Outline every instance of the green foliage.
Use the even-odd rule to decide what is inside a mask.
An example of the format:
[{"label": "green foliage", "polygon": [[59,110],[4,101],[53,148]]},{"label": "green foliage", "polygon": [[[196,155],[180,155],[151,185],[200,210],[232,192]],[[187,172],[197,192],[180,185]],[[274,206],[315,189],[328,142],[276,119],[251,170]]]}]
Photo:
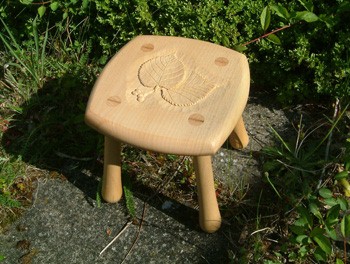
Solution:
[{"label": "green foliage", "polygon": [[[267,31],[267,26],[280,28],[289,27],[283,32],[269,36],[266,39],[281,46],[274,47],[262,41],[258,47],[253,47],[256,60],[252,66],[253,76],[260,75],[268,67],[270,71],[268,76],[264,76],[259,84],[268,87],[273,87],[282,101],[289,102],[304,98],[315,97],[315,94],[322,95],[329,95],[335,97],[349,97],[350,93],[349,85],[349,76],[350,68],[348,51],[350,30],[344,25],[348,24],[349,3],[317,1],[314,5],[311,1],[299,0],[301,6],[294,2],[279,1],[279,3],[266,6],[261,13],[261,20],[263,31]],[[270,9],[272,14],[271,19],[268,14]],[[304,23],[312,23],[307,25]]]},{"label": "green foliage", "polygon": [[[206,40],[232,47],[238,42],[237,38],[244,34],[238,31],[238,27],[251,31],[246,24],[249,20],[252,24],[257,13],[250,14],[243,12],[243,9],[254,8],[262,8],[262,3],[251,3],[247,1],[237,4],[231,3],[227,4],[223,1],[207,1],[203,2],[181,1],[176,0],[172,1],[147,1],[143,0],[133,1],[113,1],[107,2],[105,1],[93,0],[96,5],[98,22],[108,29],[109,35],[105,35],[102,31],[99,37],[101,43],[105,51],[111,51],[112,53],[127,41],[139,34],[150,34],[180,36]],[[246,23],[239,19],[238,15],[246,18]]]},{"label": "green foliage", "polygon": [[262,26],[264,33],[267,30],[270,25],[271,17],[271,12],[269,7],[267,5],[263,10],[260,18],[261,22],[261,26]]},{"label": "green foliage", "polygon": [[[333,192],[328,189],[324,188],[319,190],[319,196],[310,196],[308,200],[308,208],[304,206],[297,207],[297,211],[299,215],[294,223],[290,228],[294,235],[291,238],[291,243],[296,246],[298,250],[298,254],[294,256],[296,261],[298,258],[305,259],[313,253],[315,260],[324,262],[332,260],[333,255],[333,242],[339,240],[349,241],[349,232],[350,228],[349,217],[346,213],[349,208],[349,205],[346,199],[340,198],[333,199]],[[341,227],[342,236],[335,231]]]},{"label": "green foliage", "polygon": [[102,200],[101,195],[102,185],[102,181],[99,181],[99,182],[96,193],[96,200],[97,208],[100,208],[101,206]]},{"label": "green foliage", "polygon": [[[288,227],[291,232],[289,238],[290,240],[282,251],[283,255],[288,257],[289,261],[300,262],[308,262],[313,259],[319,262],[325,262],[330,263],[334,261],[341,263],[341,259],[336,259],[335,248],[335,242],[340,241],[344,241],[343,251],[346,252],[347,243],[349,242],[350,218],[348,213],[350,206],[349,201],[346,196],[342,196],[337,189],[337,181],[342,184],[341,180],[346,180],[349,174],[350,163],[348,163],[350,146],[346,145],[345,153],[340,160],[344,160],[344,166],[339,166],[341,171],[334,175],[327,187],[323,187],[316,191],[316,183],[325,168],[325,164],[319,154],[325,152],[322,147],[324,142],[334,130],[347,109],[347,105],[344,110],[332,124],[328,132],[320,139],[311,140],[312,135],[325,124],[305,131],[300,118],[296,140],[290,142],[285,140],[273,129],[272,129],[280,143],[280,147],[268,147],[263,149],[267,159],[264,164],[265,176],[268,182],[281,200],[288,201],[287,206],[296,208],[297,215],[294,219],[294,223]],[[346,188],[344,192],[346,195]]]},{"label": "green foliage", "polygon": [[277,29],[290,25],[288,29],[268,35],[265,39],[250,45],[246,55],[250,58],[252,78],[256,85],[263,86],[275,91],[281,101],[288,102],[315,98],[315,95],[328,95],[334,97],[348,97],[350,93],[348,82],[350,70],[348,48],[350,44],[349,14],[350,10],[348,1],[315,1],[303,0],[291,2],[286,0],[261,1],[193,1],[135,0],[131,1],[117,0],[82,0],[46,1],[41,5],[34,4],[33,1],[24,1],[6,4],[0,8],[1,17],[14,29],[13,33],[20,40],[27,40],[26,36],[31,35],[31,22],[37,14],[40,18],[39,25],[40,32],[44,29],[48,20],[60,30],[60,36],[65,38],[64,43],[74,44],[77,52],[82,43],[79,26],[84,25],[88,30],[84,34],[94,48],[92,56],[103,64],[122,46],[133,37],[140,34],[150,34],[180,36],[205,40],[243,51],[248,47],[242,45],[269,32],[269,28]]},{"label": "green foliage", "polygon": [[17,207],[21,207],[21,203],[14,198],[12,193],[11,188],[15,181],[20,175],[24,173],[24,164],[19,156],[19,159],[14,160],[9,157],[0,159],[0,207],[7,207],[12,208]]},{"label": "green foliage", "polygon": [[[350,6],[349,1],[319,1],[301,0],[297,1],[277,0],[241,1],[141,0],[82,0],[44,1],[39,4],[34,0],[11,1],[0,0],[0,61],[4,70],[1,78],[0,103],[11,101],[10,111],[16,111],[15,121],[11,123],[8,151],[15,149],[24,160],[48,165],[57,164],[57,153],[66,153],[74,157],[94,156],[99,140],[84,124],[83,119],[87,98],[95,77],[100,70],[90,64],[102,65],[129,40],[139,34],[171,35],[206,40],[245,52],[248,56],[254,85],[266,87],[276,92],[279,99],[285,102],[314,99],[316,94],[347,99],[350,94],[349,82],[350,64],[348,51],[350,44],[349,18]],[[350,165],[350,147],[346,148],[342,169],[327,186],[315,191],[314,183],[325,166],[322,150],[329,133],[316,142],[311,140],[313,129],[305,130],[300,121],[297,139],[291,142],[285,140],[273,130],[282,146],[265,148],[266,160],[264,166],[266,179],[286,207],[297,207],[294,223],[290,227],[291,239],[271,256],[276,260],[267,260],[263,263],[277,263],[285,257],[294,262],[311,259],[319,261],[334,260],[339,264],[343,261],[334,255],[334,241],[341,239],[345,245],[349,240],[349,202],[336,191],[339,182],[345,189]],[[23,167],[22,161],[5,156],[0,158],[0,206],[18,207],[10,188]],[[129,178],[124,178],[124,189],[127,208],[131,216],[135,218],[135,206]],[[253,258],[255,262],[260,262],[266,248],[257,231]],[[184,187],[194,171],[186,158],[185,161],[186,173],[179,176],[179,181]],[[256,229],[261,228],[258,210]],[[330,132],[334,130],[338,121],[330,124]],[[101,201],[99,190],[96,195],[97,205]],[[173,156],[167,156],[168,161],[172,161]]]},{"label": "green foliage", "polygon": [[[5,67],[5,78],[13,89],[17,91],[17,94],[21,96],[24,100],[28,100],[33,93],[43,86],[44,82],[46,62],[46,55],[45,51],[48,37],[48,30],[46,30],[44,37],[40,41],[37,29],[37,18],[32,21],[33,38],[31,42],[33,46],[28,51],[18,43],[11,31],[0,17],[0,21],[3,25],[6,31],[7,35],[0,33],[0,40],[4,45],[6,50],[10,53],[14,60],[7,63]],[[16,79],[16,74],[13,73],[12,67],[19,71],[24,68],[23,72],[27,80],[29,77],[30,83],[22,83]]]},{"label": "green foliage", "polygon": [[[293,199],[295,195],[308,195],[310,192],[310,183],[315,180],[315,175],[319,175],[324,168],[325,164],[323,152],[320,151],[326,141],[337,126],[339,122],[343,117],[346,111],[348,106],[339,114],[336,120],[331,121],[331,127],[323,137],[317,141],[307,140],[312,137],[312,134],[327,124],[325,123],[307,130],[306,131],[302,123],[302,115],[299,122],[297,136],[295,140],[291,142],[286,141],[271,127],[272,131],[280,143],[280,147],[263,147],[262,152],[266,155],[267,159],[264,165],[264,170],[266,179],[271,185],[277,194],[280,196],[276,189],[276,184],[277,183],[281,184],[277,189],[282,189],[286,196]],[[270,181],[269,175],[274,175],[274,177],[283,177],[283,182],[277,181]],[[288,189],[284,190],[287,185]]]},{"label": "green foliage", "polygon": [[132,190],[132,186],[130,178],[127,174],[123,174],[123,188],[125,199],[126,205],[128,212],[133,219],[137,218],[136,217],[136,215],[135,204]]}]

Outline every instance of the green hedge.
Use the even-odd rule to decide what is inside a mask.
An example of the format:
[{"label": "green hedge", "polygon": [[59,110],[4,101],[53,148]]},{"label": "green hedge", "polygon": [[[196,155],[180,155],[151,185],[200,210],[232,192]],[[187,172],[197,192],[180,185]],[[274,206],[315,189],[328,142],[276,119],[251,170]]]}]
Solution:
[{"label": "green hedge", "polygon": [[[130,39],[139,34],[152,34],[181,36],[211,41],[232,48],[258,37],[264,34],[260,22],[260,14],[265,6],[275,4],[277,1],[260,1],[237,0],[233,1],[213,0],[202,1],[178,0],[133,0],[129,1],[119,0],[65,0],[49,2],[41,10],[41,29],[45,30],[47,23],[61,29],[61,36],[65,36],[69,28],[69,44],[79,46],[85,41],[89,41],[93,47],[90,57],[103,63]],[[314,11],[321,19],[313,23],[299,22],[287,29],[275,34],[281,39],[281,45],[277,45],[265,39],[248,45],[248,49],[244,51],[250,60],[252,81],[255,87],[263,87],[275,92],[280,100],[287,102],[314,99],[321,96],[346,98],[350,96],[349,79],[350,66],[349,59],[350,33],[348,25],[350,24],[349,1],[341,0],[333,1],[321,0],[314,3]],[[39,5],[33,4],[31,0],[24,0],[17,2],[3,1],[4,5],[0,7],[0,15],[24,42],[30,34],[30,22],[38,13]],[[281,0],[277,2],[287,8],[290,13],[294,11],[303,11],[310,2],[305,0],[291,1]],[[289,22],[272,12],[270,29],[280,28]],[[85,27],[84,34],[80,28]]]}]

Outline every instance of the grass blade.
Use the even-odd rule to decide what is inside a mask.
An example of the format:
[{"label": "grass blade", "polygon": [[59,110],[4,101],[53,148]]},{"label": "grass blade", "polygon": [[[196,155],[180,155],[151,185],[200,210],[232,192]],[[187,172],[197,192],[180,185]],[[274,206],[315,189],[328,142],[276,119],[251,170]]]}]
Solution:
[{"label": "grass blade", "polygon": [[270,129],[272,130],[275,135],[280,141],[287,150],[292,154],[293,152],[288,145],[278,133],[270,124]]}]

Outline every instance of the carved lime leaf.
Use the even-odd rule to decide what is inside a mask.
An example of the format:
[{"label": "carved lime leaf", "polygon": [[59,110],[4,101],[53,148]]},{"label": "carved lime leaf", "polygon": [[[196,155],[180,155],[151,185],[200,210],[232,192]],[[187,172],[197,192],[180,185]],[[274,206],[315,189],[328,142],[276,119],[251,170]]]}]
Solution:
[{"label": "carved lime leaf", "polygon": [[138,76],[140,81],[143,86],[148,87],[156,88],[157,87],[163,87],[168,89],[175,86],[181,82],[184,77],[185,71],[183,63],[174,55],[176,54],[172,54],[153,58],[143,63],[139,69]]},{"label": "carved lime leaf", "polygon": [[193,70],[182,84],[178,86],[174,86],[167,89],[162,87],[161,92],[162,98],[172,105],[181,106],[188,106],[196,104],[199,101],[205,98],[216,86],[215,84],[199,73]]}]

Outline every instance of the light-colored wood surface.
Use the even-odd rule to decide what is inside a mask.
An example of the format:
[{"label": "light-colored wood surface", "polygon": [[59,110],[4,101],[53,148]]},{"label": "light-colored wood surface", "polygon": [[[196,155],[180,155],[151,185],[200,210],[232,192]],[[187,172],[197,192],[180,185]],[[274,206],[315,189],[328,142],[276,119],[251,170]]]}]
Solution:
[{"label": "light-colored wood surface", "polygon": [[232,147],[236,149],[240,149],[244,148],[248,145],[249,141],[249,138],[246,130],[244,125],[243,118],[241,117],[236,124],[236,125],[229,137],[229,141]]},{"label": "light-colored wood surface", "polygon": [[232,50],[206,42],[184,38],[152,36],[138,36],[125,46],[112,58],[99,77],[91,94],[86,113],[86,122],[102,133],[135,146],[153,151],[185,155],[212,155],[218,150],[236,126],[240,119],[248,98],[250,77],[248,64],[245,56]]},{"label": "light-colored wood surface", "polygon": [[214,180],[211,160],[211,156],[194,156],[193,160],[196,176],[198,201],[199,207],[199,223],[201,228],[208,233],[212,233],[216,231],[220,228],[221,224],[221,217],[217,201],[214,184]]},{"label": "light-colored wood surface", "polygon": [[104,172],[102,182],[102,196],[105,201],[112,203],[118,202],[122,196],[122,191],[121,168],[121,144],[118,140],[105,136],[104,153]]},{"label": "light-colored wood surface", "polygon": [[139,36],[131,41],[118,52],[107,65],[98,79],[91,94],[85,116],[86,123],[105,135],[104,168],[102,195],[107,202],[116,202],[122,197],[121,164],[121,142],[123,142],[152,151],[193,156],[195,170],[197,181],[200,225],[203,230],[209,233],[215,232],[221,226],[221,218],[215,192],[211,158],[228,137],[233,148],[244,148],[248,143],[248,136],[243,123],[242,114],[248,98],[250,77],[248,64],[245,56],[232,50],[211,43],[195,40],[175,37]]}]

